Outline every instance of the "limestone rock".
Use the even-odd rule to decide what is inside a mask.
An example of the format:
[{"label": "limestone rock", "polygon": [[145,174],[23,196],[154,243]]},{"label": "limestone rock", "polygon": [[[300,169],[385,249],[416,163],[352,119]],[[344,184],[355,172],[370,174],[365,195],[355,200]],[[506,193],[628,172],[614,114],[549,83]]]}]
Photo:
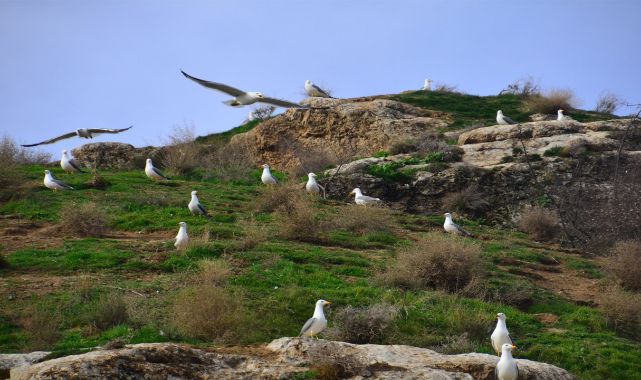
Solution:
[{"label": "limestone rock", "polygon": [[0,354],[0,379],[8,378],[10,370],[13,368],[23,367],[28,366],[41,360],[51,353],[50,352],[44,351],[36,351],[31,353],[9,354]]},{"label": "limestone rock", "polygon": [[153,147],[137,148],[130,144],[111,142],[105,142],[103,143],[92,143],[83,145],[80,147],[72,150],[73,155],[83,166],[92,168],[95,166],[100,169],[125,169],[144,168],[146,158],[150,158],[155,159],[159,157],[161,149]]}]

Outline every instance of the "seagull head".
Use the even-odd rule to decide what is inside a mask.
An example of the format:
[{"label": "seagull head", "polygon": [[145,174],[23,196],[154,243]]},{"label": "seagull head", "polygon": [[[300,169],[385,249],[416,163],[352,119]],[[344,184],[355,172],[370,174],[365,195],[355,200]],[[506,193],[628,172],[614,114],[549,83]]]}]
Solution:
[{"label": "seagull head", "polygon": [[179,222],[180,227],[185,227],[186,229],[187,225],[186,222]]},{"label": "seagull head", "polygon": [[510,352],[514,349],[517,348],[516,346],[508,343],[506,343],[502,345],[502,351],[506,351]]},{"label": "seagull head", "polygon": [[564,110],[563,109],[559,109],[558,112],[559,114],[563,114]]},{"label": "seagull head", "polygon": [[315,178],[316,176],[316,174],[311,172],[309,174],[308,172],[308,177],[311,178]]},{"label": "seagull head", "polygon": [[360,189],[361,188],[356,188],[352,190],[349,194],[350,195],[354,195],[359,196],[357,195],[362,195],[362,193]]},{"label": "seagull head", "polygon": [[195,190],[191,192],[192,197],[193,196],[197,195],[197,191]]},{"label": "seagull head", "polygon": [[152,165],[152,160],[149,158],[147,158],[146,161],[146,165]]},{"label": "seagull head", "polygon": [[503,313],[497,313],[497,319],[505,321],[506,319],[506,315]]},{"label": "seagull head", "polygon": [[260,99],[264,98],[264,95],[260,92],[251,92],[253,93],[248,93],[250,94],[255,98],[262,98]]},{"label": "seagull head", "polygon": [[446,213],[443,215],[447,218],[451,218],[452,217],[451,213]]},{"label": "seagull head", "polygon": [[498,110],[497,112],[497,116],[498,115],[502,116],[503,115],[502,110]]},{"label": "seagull head", "polygon": [[66,156],[67,155],[67,151],[68,150],[64,149],[62,150],[62,154]]},{"label": "seagull head", "polygon": [[306,80],[305,83],[305,85],[311,86],[312,84],[311,80]]},{"label": "seagull head", "polygon": [[316,302],[317,307],[318,305],[323,306],[330,305],[331,303],[330,301],[326,301],[326,300],[321,299]]},{"label": "seagull head", "polygon": [[44,171],[46,176],[50,176],[51,174],[49,170],[46,170]]},{"label": "seagull head", "polygon": [[261,166],[265,169],[269,169],[271,167],[267,164],[264,164]]}]

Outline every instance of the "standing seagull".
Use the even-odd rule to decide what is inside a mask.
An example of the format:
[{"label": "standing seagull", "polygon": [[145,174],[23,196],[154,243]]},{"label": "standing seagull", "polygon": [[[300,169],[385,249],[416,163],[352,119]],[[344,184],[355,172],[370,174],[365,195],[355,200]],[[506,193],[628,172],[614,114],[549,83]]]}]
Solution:
[{"label": "standing seagull", "polygon": [[196,192],[195,190],[191,192],[191,199],[188,205],[188,207],[192,215],[196,215],[197,214],[205,216],[209,218],[211,217],[203,206],[201,205],[197,196],[197,190]]},{"label": "standing seagull", "polygon": [[62,155],[61,159],[60,164],[63,170],[67,172],[83,172],[83,171],[80,166],[80,165],[74,158],[70,158],[68,155],[67,150],[62,150]]},{"label": "standing seagull", "polygon": [[308,180],[305,187],[306,191],[309,193],[318,195],[322,189],[323,192],[323,196],[325,199],[325,191],[324,187],[323,187],[317,183],[316,178],[316,174],[314,173],[309,173],[308,176]]},{"label": "standing seagull", "polygon": [[432,84],[433,80],[429,79],[425,79],[424,84],[422,90],[425,91],[431,91],[432,89]]},{"label": "standing seagull", "polygon": [[317,97],[332,98],[332,96],[327,92],[309,80],[306,80],[305,85],[305,90],[308,96],[313,97]]},{"label": "standing seagull", "polygon": [[445,213],[444,216],[445,214],[444,230],[449,233],[452,233],[457,235],[466,236],[470,236],[472,235],[457,224],[453,222],[451,213]]},{"label": "standing seagull", "polygon": [[114,134],[128,130],[133,127],[129,125],[129,127],[121,129],[107,129],[101,128],[85,129],[83,128],[54,138],[37,143],[33,144],[22,145],[20,146],[27,147],[31,147],[39,145],[48,144],[54,143],[58,141],[76,136],[89,139],[99,134],[109,133]]},{"label": "standing seagull", "polygon": [[146,175],[151,179],[154,180],[169,180],[169,178],[164,175],[161,171],[154,167],[151,159],[147,157],[145,168],[144,170]]},{"label": "standing seagull", "polygon": [[500,356],[503,345],[506,344],[513,345],[513,342],[509,334],[506,324],[506,315],[503,313],[497,313],[497,324],[491,336],[491,343],[496,353]]},{"label": "standing seagull", "polygon": [[363,195],[360,189],[361,188],[356,188],[350,192],[349,195],[355,194],[355,203],[358,205],[367,205],[376,204],[382,201],[380,200],[382,199],[367,196]]},{"label": "standing seagull", "polygon": [[261,180],[264,184],[269,185],[276,185],[278,182],[275,177],[271,174],[270,167],[267,163],[262,166],[263,167],[263,171],[261,176]]},{"label": "standing seagull", "polygon": [[498,110],[497,113],[496,119],[498,124],[500,125],[504,125],[517,124],[515,121],[508,117],[504,115],[503,114],[501,110]]},{"label": "standing seagull", "polygon": [[557,121],[569,121],[573,120],[570,116],[564,115],[564,111],[563,109],[559,109],[557,113]]},{"label": "standing seagull", "polygon": [[187,248],[189,241],[189,237],[187,233],[187,225],[184,221],[179,223],[180,227],[177,236],[175,237],[175,241],[174,245],[177,249],[178,250],[184,250]]},{"label": "standing seagull", "polygon": [[193,77],[181,70],[181,73],[187,78],[207,88],[214,89],[222,92],[234,97],[233,99],[223,102],[223,103],[233,107],[240,107],[258,102],[265,103],[286,108],[308,108],[299,104],[283,100],[267,97],[266,97],[260,92],[246,92],[230,86],[221,83],[213,82]]},{"label": "standing seagull", "polygon": [[495,371],[495,378],[498,380],[517,380],[519,373],[517,364],[516,360],[512,357],[512,349],[516,348],[516,346],[507,343],[502,345],[502,353],[500,358],[496,366]]},{"label": "standing seagull", "polygon": [[324,330],[327,326],[327,321],[325,316],[323,307],[332,303],[321,299],[317,301],[315,305],[315,309],[312,317],[306,321],[300,332],[299,336],[303,336],[312,337],[318,334]]},{"label": "standing seagull", "polygon": [[45,170],[44,184],[46,187],[55,191],[58,190],[64,190],[75,189],[61,181],[54,178],[49,170]]}]

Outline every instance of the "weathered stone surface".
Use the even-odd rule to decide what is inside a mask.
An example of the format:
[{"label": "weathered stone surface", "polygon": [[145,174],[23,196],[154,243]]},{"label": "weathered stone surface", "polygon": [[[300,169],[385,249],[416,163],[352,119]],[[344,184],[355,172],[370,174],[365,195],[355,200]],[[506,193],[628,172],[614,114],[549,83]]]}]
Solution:
[{"label": "weathered stone surface", "polygon": [[104,169],[125,169],[144,168],[146,158],[157,159],[161,153],[161,149],[154,147],[136,148],[132,145],[128,144],[112,142],[106,142],[104,143],[92,143],[83,145],[80,147],[72,150],[74,157],[85,167]]},{"label": "weathered stone surface", "polygon": [[[361,345],[313,339],[281,338],[264,347],[204,350],[184,345],[163,343],[131,345],[121,349],[96,351],[85,354],[60,358],[12,370],[11,379],[19,380],[60,379],[104,379],[108,378],[149,379],[287,379],[298,373],[306,372],[318,365],[340,364],[348,372],[347,379],[432,379],[437,380],[492,379],[497,357],[485,354],[443,355],[427,349],[398,345]],[[525,360],[518,360],[522,380],[572,380],[574,376],[562,369],[551,365]]]},{"label": "weathered stone surface", "polygon": [[50,352],[44,351],[35,351],[35,352],[15,354],[0,354],[0,379],[5,379],[9,377],[9,373],[12,368],[15,368],[28,366],[41,360],[51,353]]}]

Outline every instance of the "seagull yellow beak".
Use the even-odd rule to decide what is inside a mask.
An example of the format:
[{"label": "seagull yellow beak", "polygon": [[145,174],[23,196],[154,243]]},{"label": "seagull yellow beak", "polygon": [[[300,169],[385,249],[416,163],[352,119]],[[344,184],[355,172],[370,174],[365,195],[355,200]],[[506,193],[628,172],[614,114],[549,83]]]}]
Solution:
[{"label": "seagull yellow beak", "polygon": [[355,193],[353,191],[348,194],[348,195],[352,195]]},{"label": "seagull yellow beak", "polygon": [[333,302],[327,301],[326,300],[326,304],[331,305],[332,303]]},{"label": "seagull yellow beak", "polygon": [[514,345],[510,346],[514,349],[515,349],[518,347]]}]

